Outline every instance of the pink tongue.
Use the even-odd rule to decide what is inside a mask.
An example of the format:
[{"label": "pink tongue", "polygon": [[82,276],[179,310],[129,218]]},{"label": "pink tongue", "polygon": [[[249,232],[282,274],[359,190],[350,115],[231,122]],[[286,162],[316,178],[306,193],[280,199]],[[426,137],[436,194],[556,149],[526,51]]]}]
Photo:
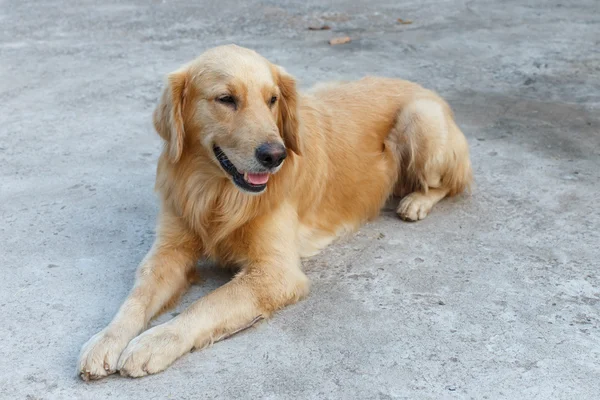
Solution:
[{"label": "pink tongue", "polygon": [[267,183],[267,182],[269,178],[269,174],[267,173],[248,173],[247,176],[247,181],[252,184],[257,185],[261,185]]}]

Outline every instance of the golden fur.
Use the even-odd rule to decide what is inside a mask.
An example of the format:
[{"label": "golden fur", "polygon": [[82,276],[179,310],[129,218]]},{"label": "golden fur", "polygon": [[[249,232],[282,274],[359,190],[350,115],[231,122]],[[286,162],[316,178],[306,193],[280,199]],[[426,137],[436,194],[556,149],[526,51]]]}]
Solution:
[{"label": "golden fur", "polygon": [[[445,196],[458,194],[469,186],[472,178],[467,142],[454,121],[450,108],[436,93],[404,80],[368,77],[358,81],[323,84],[304,94],[297,92],[294,78],[250,49],[233,46],[223,46],[209,50],[171,75],[154,116],[154,125],[166,144],[158,163],[156,185],[161,201],[156,242],[139,267],[135,286],[111,323],[83,346],[77,371],[85,379],[97,379],[119,370],[124,375],[135,377],[162,371],[176,359],[194,348],[201,348],[246,327],[305,296],[308,290],[308,280],[301,270],[300,258],[313,255],[341,234],[355,230],[366,221],[377,216],[385,201],[394,193],[403,197],[397,210],[402,219],[414,221],[424,218],[435,204]],[[140,333],[159,311],[174,304],[195,275],[195,265],[200,258],[212,258],[221,264],[239,266],[239,272],[230,282],[204,297],[169,322]],[[219,145],[239,171],[253,171],[255,147],[266,142],[284,143],[288,154],[280,168],[270,174],[265,192],[252,195],[238,188],[216,159],[212,146]],[[235,105],[225,104],[219,99],[224,93],[237,99]]]}]

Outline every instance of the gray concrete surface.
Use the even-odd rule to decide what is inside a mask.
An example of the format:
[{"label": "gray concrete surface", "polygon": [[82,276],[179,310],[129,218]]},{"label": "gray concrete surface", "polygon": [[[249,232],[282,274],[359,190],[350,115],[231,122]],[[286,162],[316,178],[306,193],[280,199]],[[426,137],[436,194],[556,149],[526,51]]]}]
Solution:
[{"label": "gray concrete surface", "polygon": [[[248,1],[238,6],[232,1],[5,1],[0,5],[0,399],[201,399],[208,398],[286,399],[597,399],[600,392],[599,184],[600,172],[600,5],[597,0],[479,1]],[[206,350],[185,356],[162,374],[137,380],[115,377],[85,385],[74,374],[79,347],[110,320],[132,284],[135,267],[151,244],[157,207],[152,178],[161,144],[149,121],[165,74],[209,47],[231,42],[251,47],[284,66],[306,86],[322,80],[357,78],[369,73],[413,79],[440,92],[451,103],[471,145],[477,185],[472,196],[443,201],[425,221],[415,224],[401,223],[389,209],[377,220],[303,265],[314,285],[310,297],[257,327]],[[227,274],[205,265],[206,286],[192,288],[182,307],[228,279]],[[348,34],[355,39],[348,45],[329,47],[328,38]],[[311,32],[306,27],[322,21],[332,26],[332,31]],[[397,17],[414,21],[409,26],[396,23]]]}]

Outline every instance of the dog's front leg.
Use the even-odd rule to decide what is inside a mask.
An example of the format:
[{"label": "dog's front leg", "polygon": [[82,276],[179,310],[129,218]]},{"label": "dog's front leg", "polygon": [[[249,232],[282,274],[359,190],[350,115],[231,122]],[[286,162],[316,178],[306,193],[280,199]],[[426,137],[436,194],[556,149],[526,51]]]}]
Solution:
[{"label": "dog's front leg", "polygon": [[231,281],[196,302],[174,319],[166,323],[150,329],[131,341],[120,357],[119,364],[120,373],[125,376],[138,377],[162,371],[182,355],[194,349],[201,348],[235,333],[251,325],[259,319],[268,318],[274,311],[297,301],[308,292],[308,279],[301,270],[296,244],[296,216],[291,207],[283,207],[278,212],[254,224],[255,228],[247,236],[247,244],[239,244],[246,247],[247,264]]},{"label": "dog's front leg", "polygon": [[201,251],[201,245],[197,237],[191,233],[178,217],[165,210],[161,214],[158,225],[157,237],[151,250],[139,266],[135,284],[129,295],[109,325],[90,339],[82,348],[79,358],[77,370],[83,380],[98,379],[116,372],[120,354],[130,341],[142,331],[150,320],[162,309],[172,305],[186,288],[195,271],[195,267]]}]

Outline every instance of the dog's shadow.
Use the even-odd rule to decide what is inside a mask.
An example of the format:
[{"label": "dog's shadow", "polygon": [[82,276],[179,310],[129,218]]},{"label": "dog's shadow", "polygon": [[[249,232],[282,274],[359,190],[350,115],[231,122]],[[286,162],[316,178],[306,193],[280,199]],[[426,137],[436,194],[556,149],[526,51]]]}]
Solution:
[{"label": "dog's shadow", "polygon": [[397,219],[397,215],[396,210],[400,202],[401,198],[402,197],[396,196],[395,195],[389,197],[380,211],[380,216],[385,218],[389,218],[393,217],[393,218]]}]

